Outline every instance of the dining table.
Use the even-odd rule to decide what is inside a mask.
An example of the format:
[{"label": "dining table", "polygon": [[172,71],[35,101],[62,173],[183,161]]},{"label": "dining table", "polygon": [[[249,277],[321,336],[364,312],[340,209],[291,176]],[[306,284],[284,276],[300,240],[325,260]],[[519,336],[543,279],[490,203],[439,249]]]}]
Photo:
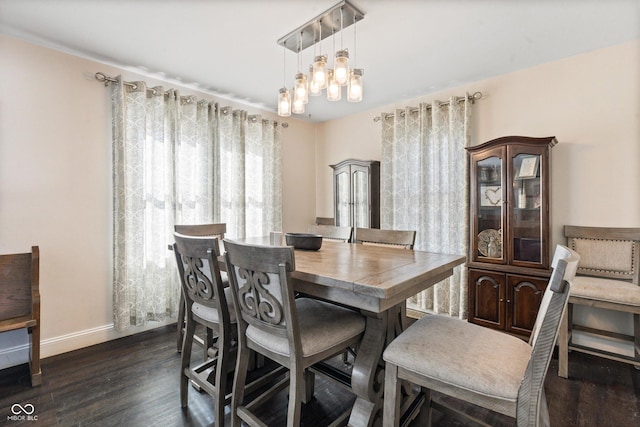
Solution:
[{"label": "dining table", "polygon": [[[406,299],[434,285],[453,274],[453,269],[466,261],[466,256],[404,249],[387,245],[346,243],[324,239],[319,250],[295,250],[295,270],[291,274],[295,292],[356,309],[366,316],[366,327],[355,357],[350,375],[346,374],[325,362],[313,367],[316,372],[328,375],[341,382],[357,396],[347,422],[350,427],[381,425],[383,407],[384,365],[382,354],[387,345],[407,327],[406,308]],[[243,238],[244,243],[265,244],[275,244],[272,237]]]}]

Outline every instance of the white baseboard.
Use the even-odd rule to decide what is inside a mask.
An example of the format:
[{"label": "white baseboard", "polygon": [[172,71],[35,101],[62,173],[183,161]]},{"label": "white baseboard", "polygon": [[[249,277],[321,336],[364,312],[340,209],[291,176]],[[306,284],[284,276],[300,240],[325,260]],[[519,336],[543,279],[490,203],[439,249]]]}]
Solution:
[{"label": "white baseboard", "polygon": [[[116,339],[165,326],[176,322],[170,320],[163,322],[150,322],[144,327],[133,327],[120,333],[114,329],[113,324],[109,324],[72,333],[51,338],[41,340],[41,359]],[[29,344],[27,331],[24,329],[19,331],[12,331],[0,335],[0,370],[29,362]]]}]

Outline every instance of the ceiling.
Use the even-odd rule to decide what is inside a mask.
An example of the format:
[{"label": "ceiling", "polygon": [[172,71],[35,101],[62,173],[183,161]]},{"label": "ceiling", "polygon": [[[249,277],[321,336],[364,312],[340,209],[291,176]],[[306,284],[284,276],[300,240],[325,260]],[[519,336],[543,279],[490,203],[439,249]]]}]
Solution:
[{"label": "ceiling", "polygon": [[[0,0],[0,33],[172,82],[275,112],[278,89],[283,86],[285,75],[283,63],[286,59],[286,85],[291,88],[297,68],[297,55],[279,46],[276,41],[333,6],[337,0]],[[317,122],[335,119],[502,74],[640,38],[640,0],[351,0],[366,16],[357,26],[357,67],[364,69],[364,101],[359,103],[337,102],[328,102],[325,97],[312,97],[302,119]],[[349,48],[353,62],[353,30],[352,26],[343,31],[344,46]],[[307,68],[313,57],[313,47],[302,51],[303,68]],[[333,40],[329,38],[322,43],[323,54],[332,51]]]}]

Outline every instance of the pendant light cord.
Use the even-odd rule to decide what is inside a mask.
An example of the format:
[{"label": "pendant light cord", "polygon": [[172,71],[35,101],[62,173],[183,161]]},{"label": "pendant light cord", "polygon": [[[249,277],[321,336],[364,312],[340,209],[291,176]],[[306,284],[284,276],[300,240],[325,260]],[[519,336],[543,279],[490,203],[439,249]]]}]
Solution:
[{"label": "pendant light cord", "polygon": [[356,27],[357,19],[355,15],[354,16],[354,24],[353,22],[354,28],[354,50],[353,67],[351,68],[357,68],[357,36]]},{"label": "pendant light cord", "polygon": [[[340,10],[340,32],[341,36],[340,45],[340,49],[343,50],[343,21],[344,17],[343,16],[343,7],[341,7]],[[335,52],[335,48],[334,46],[334,50]]]},{"label": "pendant light cord", "polygon": [[283,87],[286,87],[286,47],[283,47]]}]

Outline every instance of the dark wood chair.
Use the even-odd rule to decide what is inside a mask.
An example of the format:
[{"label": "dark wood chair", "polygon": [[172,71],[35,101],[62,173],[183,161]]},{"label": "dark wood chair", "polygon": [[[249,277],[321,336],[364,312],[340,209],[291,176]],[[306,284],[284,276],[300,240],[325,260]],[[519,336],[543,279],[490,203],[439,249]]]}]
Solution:
[{"label": "dark wood chair", "polygon": [[[185,314],[186,326],[182,345],[180,393],[182,408],[188,405],[188,385],[190,380],[199,388],[213,397],[215,409],[214,418],[216,425],[223,425],[225,404],[231,400],[226,394],[227,374],[233,370],[235,362],[235,347],[232,349],[232,341],[236,340],[236,313],[229,287],[225,288],[222,280],[218,261],[219,249],[217,238],[188,236],[175,233],[173,246],[185,303]],[[194,341],[195,330],[197,323],[217,334],[216,348],[207,348],[209,357],[199,366],[191,366],[191,352]]]},{"label": "dark wood chair", "polygon": [[406,249],[412,250],[415,242],[416,232],[415,230],[386,230],[370,228],[356,228],[355,231],[354,242],[361,244],[381,245],[388,246],[397,246]]},{"label": "dark wood chair", "polygon": [[[398,426],[401,422],[401,381],[405,380],[420,386],[426,401],[418,425],[427,426],[431,424],[432,390],[439,392],[514,418],[518,426],[549,426],[549,418],[544,389],[544,381],[553,352],[562,317],[566,310],[571,284],[575,275],[580,257],[568,248],[558,245],[552,264],[553,269],[549,284],[544,294],[529,343],[508,334],[444,315],[426,315],[400,334],[385,350],[383,356],[385,363],[384,416],[383,423],[385,427]],[[474,419],[467,414],[458,413],[468,418]],[[479,420],[473,420],[482,425],[487,425]],[[408,422],[411,417],[407,417],[403,420]]]},{"label": "dark wood chair", "polygon": [[307,228],[309,233],[321,235],[325,239],[334,240],[348,243],[351,241],[353,232],[353,227],[340,226],[330,225],[312,225]]},{"label": "dark wood chair", "polygon": [[26,328],[30,338],[30,364],[31,386],[39,386],[42,381],[40,358],[40,304],[39,281],[39,246],[33,246],[30,253],[24,253],[0,255],[0,333]]},{"label": "dark wood chair", "polygon": [[[621,228],[574,226],[566,225],[564,229],[567,245],[581,255],[581,263],[570,294],[568,307],[559,336],[559,363],[558,376],[568,378],[568,354],[570,350],[589,354],[634,365],[636,369],[640,369],[640,228]],[[633,316],[633,335],[621,334],[594,328],[573,324],[573,307],[579,305],[627,313]],[[573,339],[573,331],[582,331],[592,336],[630,342],[633,348],[633,357],[577,343]]]},{"label": "dark wood chair", "polygon": [[[287,418],[287,427],[300,426],[301,403],[305,396],[304,372],[312,365],[344,352],[349,347],[355,345],[360,341],[365,327],[365,318],[360,313],[315,299],[294,297],[291,274],[296,269],[293,247],[248,245],[224,239],[225,258],[230,285],[238,312],[238,360],[234,378],[232,404],[232,418],[234,426],[239,426],[241,421],[251,426],[264,426],[254,411],[259,406],[268,401],[270,397],[289,386],[289,400]],[[289,370],[290,375],[250,402],[244,402],[246,380],[250,350],[263,355]],[[339,417],[339,421],[346,421],[349,411]]]},{"label": "dark wood chair", "polygon": [[[175,225],[173,230],[177,233],[188,236],[203,236],[214,237],[221,241],[224,239],[226,231],[226,223],[211,223],[209,224],[181,225]],[[185,317],[185,302],[181,293],[179,305],[177,328],[177,351],[181,351],[184,337]],[[204,339],[196,335],[195,342],[203,346],[206,358],[207,348],[213,344],[213,336],[211,331],[207,329]],[[227,282],[226,275],[223,271],[222,275],[223,281]]]}]

